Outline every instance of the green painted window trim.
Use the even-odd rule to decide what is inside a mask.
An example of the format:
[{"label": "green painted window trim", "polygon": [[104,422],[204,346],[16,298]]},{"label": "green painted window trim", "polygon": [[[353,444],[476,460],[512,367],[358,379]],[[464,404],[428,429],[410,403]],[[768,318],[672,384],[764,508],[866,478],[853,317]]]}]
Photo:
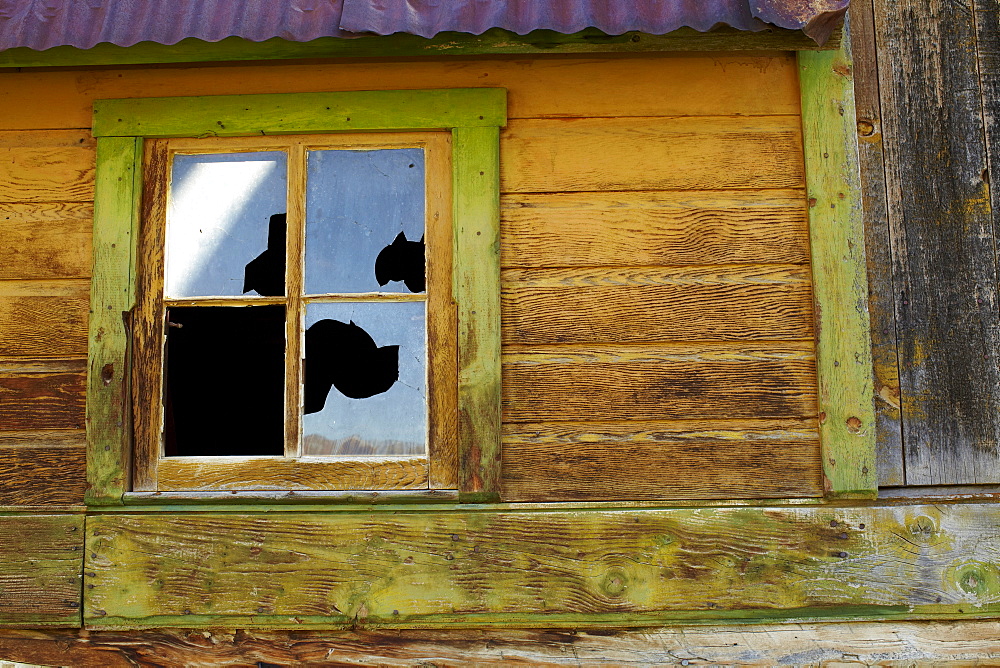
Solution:
[{"label": "green painted window trim", "polygon": [[506,89],[476,89],[157,98],[95,101],[93,134],[98,140],[94,224],[94,263],[89,331],[87,405],[88,490],[86,500],[89,505],[116,505],[124,503],[131,453],[128,320],[135,304],[137,230],[142,186],[142,140],[156,137],[411,130],[448,130],[452,132],[454,250],[453,255],[453,295],[458,306],[459,360],[459,489],[461,501],[495,501],[499,499],[500,418],[499,127],[506,125]]},{"label": "green painted window trim", "polygon": [[751,32],[725,28],[702,33],[689,28],[683,28],[664,35],[653,35],[634,31],[611,36],[593,27],[570,35],[547,30],[537,30],[522,36],[496,27],[480,35],[452,32],[441,33],[430,39],[408,34],[348,38],[324,37],[307,42],[295,42],[277,38],[256,42],[237,37],[229,37],[218,42],[189,38],[172,45],[144,42],[127,47],[102,42],[89,49],[61,46],[41,51],[23,47],[0,52],[0,67],[84,67],[118,65],[328,58],[499,55],[633,53],[670,51],[767,50],[811,50],[836,47],[840,35],[836,35],[822,48],[800,31],[779,29]]},{"label": "green painted window trim", "polygon": [[798,53],[801,100],[816,322],[820,428],[825,496],[829,498],[873,498],[877,497],[876,434],[864,232],[850,45],[847,39],[838,51]]}]

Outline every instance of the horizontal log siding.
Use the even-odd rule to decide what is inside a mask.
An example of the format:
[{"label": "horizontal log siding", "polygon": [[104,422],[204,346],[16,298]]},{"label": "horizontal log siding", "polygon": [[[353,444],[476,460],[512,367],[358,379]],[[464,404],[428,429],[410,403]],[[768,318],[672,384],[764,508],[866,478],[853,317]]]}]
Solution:
[{"label": "horizontal log siding", "polygon": [[[28,491],[0,488],[0,503],[64,504],[82,501],[84,463],[76,441],[81,434],[95,144],[88,131],[92,101],[101,98],[349,90],[499,86],[509,89],[510,123],[501,136],[505,371],[504,496],[534,500],[811,495],[820,494],[806,225],[794,58],[782,53],[754,55],[660,55],[623,58],[519,58],[438,62],[317,64],[4,73],[0,79],[5,112],[0,119],[0,226],[9,242],[0,252],[0,477],[13,475]],[[627,472],[651,471],[642,481]],[[613,378],[612,395],[601,394]]]}]

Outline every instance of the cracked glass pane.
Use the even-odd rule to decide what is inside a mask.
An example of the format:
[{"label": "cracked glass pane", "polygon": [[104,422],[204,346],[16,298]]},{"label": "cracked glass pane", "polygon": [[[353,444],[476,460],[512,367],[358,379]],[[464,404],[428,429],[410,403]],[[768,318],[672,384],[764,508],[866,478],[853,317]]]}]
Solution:
[{"label": "cracked glass pane", "polygon": [[424,228],[425,206],[423,148],[368,150],[313,150],[308,153],[308,171],[305,256],[305,293],[312,294],[367,292],[424,292]]},{"label": "cracked glass pane", "polygon": [[427,431],[425,302],[394,302],[368,303],[350,302],[307,305],[305,321],[303,455],[425,455]]},{"label": "cracked glass pane", "polygon": [[285,222],[287,181],[286,156],[282,151],[192,155],[177,154],[173,158],[167,215],[164,292],[167,298],[253,295],[284,296]]}]

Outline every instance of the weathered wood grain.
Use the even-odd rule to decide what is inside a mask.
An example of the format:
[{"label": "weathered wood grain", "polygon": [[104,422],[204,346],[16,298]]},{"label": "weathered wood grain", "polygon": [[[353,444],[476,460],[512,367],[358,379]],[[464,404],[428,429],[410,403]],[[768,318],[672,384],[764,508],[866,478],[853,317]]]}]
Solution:
[{"label": "weathered wood grain", "polygon": [[404,458],[374,457],[350,460],[317,457],[313,458],[187,457],[166,457],[157,462],[156,489],[163,491],[188,490],[221,491],[231,490],[418,489],[427,487],[427,458]]},{"label": "weathered wood grain", "polygon": [[855,117],[849,111],[855,108],[850,48],[846,41],[840,50],[798,54],[803,111],[802,120],[809,201],[810,239],[815,300],[817,369],[824,486],[828,497],[874,498],[877,494],[877,475],[875,459],[875,421],[872,382],[872,365],[864,243],[864,229]]},{"label": "weathered wood grain", "polygon": [[813,315],[809,268],[795,265],[728,265],[722,266],[542,269],[508,269],[501,273],[502,322],[504,343],[530,344],[585,343],[632,343],[715,340],[788,340],[812,338]]},{"label": "weathered wood grain", "polygon": [[799,190],[769,191],[603,192],[504,195],[501,199],[501,263],[503,267],[638,266],[727,263],[808,263],[809,257],[805,193]]},{"label": "weathered wood grain", "polygon": [[846,665],[893,666],[932,664],[940,666],[988,666],[1000,661],[996,640],[1000,627],[996,620],[958,620],[950,621],[817,623],[734,625],[678,625],[632,630],[599,628],[566,630],[518,629],[319,631],[215,630],[196,632],[172,629],[138,631],[0,630],[0,656],[18,662],[93,668],[127,668],[164,665],[213,666],[301,665],[322,664],[335,660],[350,665],[373,665],[405,668],[433,660],[435,667],[457,667],[475,664],[496,666],[547,665],[593,668],[608,666],[697,665],[750,666],[800,664],[832,666]]},{"label": "weathered wood grain", "polygon": [[496,86],[510,89],[510,118],[551,117],[695,115],[797,115],[799,107],[794,57],[778,51],[759,54],[713,54],[712,58],[683,54],[659,54],[620,58],[585,56],[555,59],[542,57],[440,61],[307,63],[216,67],[135,68],[80,71],[40,71],[4,78],[0,86],[5,102],[0,129],[83,128],[91,126],[93,99],[283,93],[317,90],[347,91],[451,88]]},{"label": "weathered wood grain", "polygon": [[503,193],[623,190],[695,190],[740,188],[759,189],[801,188],[803,184],[801,129],[799,116],[721,117],[671,118],[591,118],[511,121],[503,134],[501,189]]},{"label": "weathered wood grain", "polygon": [[[89,300],[85,289],[68,291],[56,282],[26,282],[0,281],[0,357],[56,357],[81,356],[86,354]],[[14,283],[21,284],[16,288],[12,287]],[[45,283],[57,283],[54,287]]]},{"label": "weathered wood grain", "polygon": [[[87,130],[39,130],[12,132],[0,132],[0,202],[84,202],[93,199],[94,157],[95,142]],[[36,124],[29,127],[40,127]]]},{"label": "weathered wood grain", "polygon": [[[13,446],[9,445],[12,439],[0,437],[0,505],[6,506],[33,505],[82,505],[86,479],[85,440],[83,432],[79,430],[74,432],[75,445],[55,447],[35,444],[30,440]],[[42,443],[52,439],[42,439]]]},{"label": "weathered wood grain", "polygon": [[876,462],[879,486],[904,484],[903,448],[899,404],[899,376],[894,309],[895,289],[893,285],[891,244],[886,206],[886,185],[874,21],[872,0],[856,0],[852,5],[850,16],[850,42],[852,51],[858,146],[865,233],[865,247],[869,288],[868,301],[872,347],[876,429]]},{"label": "weathered wood grain", "polygon": [[998,318],[995,212],[991,210],[982,87],[979,79],[974,15],[939,0],[890,2],[874,0],[891,232],[900,375],[900,387],[907,484],[1000,483],[1000,457],[996,445],[1000,437],[1000,322]]},{"label": "weathered wood grain", "polygon": [[110,513],[88,517],[86,622],[93,627],[138,626],[307,628],[312,626],[477,626],[496,623],[576,628],[580,625],[635,626],[680,619],[857,618],[937,614],[991,614],[1000,609],[1000,525],[994,505],[970,504],[947,506],[634,509],[538,512],[506,510],[451,509],[443,512],[368,509],[358,513],[188,513],[183,515]]},{"label": "weathered wood grain", "polygon": [[565,499],[622,500],[677,498],[757,498],[817,496],[822,495],[819,439],[815,420],[779,421],[716,421],[526,423],[505,425],[503,437],[503,500],[546,502]]},{"label": "weathered wood grain", "polygon": [[52,203],[0,203],[0,228],[5,242],[0,247],[0,279],[49,279],[89,277],[91,272],[91,250],[92,206],[86,203],[73,203],[56,202]]},{"label": "weathered wood grain", "polygon": [[87,504],[103,505],[119,503],[128,483],[132,450],[129,376],[131,321],[134,314],[136,276],[133,270],[136,254],[140,194],[142,190],[142,141],[134,138],[103,138],[98,143],[93,238],[94,269],[90,296],[92,316],[89,320],[88,335],[87,433],[88,483]]},{"label": "weathered wood grain", "polygon": [[0,366],[0,429],[5,431],[16,430],[79,429],[84,427],[86,373],[82,360],[76,363],[78,369],[74,371],[62,369],[48,371],[32,369],[8,369],[6,364]]},{"label": "weathered wood grain", "polygon": [[521,353],[506,352],[503,359],[503,421],[516,422],[721,418],[809,417],[816,415],[815,361],[811,342],[798,343],[684,344],[637,346],[561,346],[548,349],[530,348]]},{"label": "weathered wood grain", "polygon": [[501,321],[500,297],[497,290],[500,281],[499,218],[500,149],[498,128],[456,128],[453,134],[453,248],[452,294],[457,306],[458,370],[458,432],[459,490],[479,500],[496,500],[499,490],[500,467]]},{"label": "weathered wood grain", "polygon": [[74,627],[80,625],[83,533],[84,519],[82,515],[0,515],[0,545],[4,546],[0,553],[0,625],[63,626]]}]

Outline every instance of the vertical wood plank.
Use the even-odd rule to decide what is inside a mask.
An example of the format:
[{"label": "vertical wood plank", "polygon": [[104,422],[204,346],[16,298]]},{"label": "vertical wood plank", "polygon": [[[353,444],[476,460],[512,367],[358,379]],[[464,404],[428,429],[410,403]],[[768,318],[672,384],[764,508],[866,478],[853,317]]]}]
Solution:
[{"label": "vertical wood plank", "polygon": [[499,193],[499,129],[495,127],[480,128],[455,128],[453,132],[453,215],[455,254],[453,280],[453,293],[458,305],[459,376],[459,489],[467,499],[477,501],[498,500],[500,485],[500,322]]},{"label": "vertical wood plank", "polygon": [[876,46],[872,0],[855,0],[850,9],[850,37],[854,67],[858,148],[860,165],[869,291],[868,299],[872,345],[876,433],[876,462],[879,486],[896,486],[904,484],[903,448],[899,404],[899,380],[895,317],[893,308],[895,291],[893,284],[891,246],[886,205],[886,193]]},{"label": "vertical wood plank", "polygon": [[1000,482],[1000,412],[1000,321],[997,314],[996,234],[991,216],[981,87],[976,52],[975,20],[971,12],[940,0],[874,0],[884,128],[890,224],[895,282],[902,418],[907,485],[987,484]]},{"label": "vertical wood plank", "polygon": [[875,422],[871,376],[872,363],[867,302],[867,289],[859,167],[855,133],[855,106],[850,53],[847,39],[839,51],[799,53],[804,138],[816,319],[820,427],[826,495],[835,498],[873,498],[877,493],[875,457]]},{"label": "vertical wood plank", "polygon": [[87,392],[88,491],[86,497],[88,504],[103,505],[119,503],[128,483],[128,463],[131,449],[128,380],[129,350],[126,320],[134,307],[134,267],[138,195],[141,184],[141,140],[137,138],[104,138],[98,141],[94,223],[94,267],[92,279]]},{"label": "vertical wood plank", "polygon": [[306,201],[307,151],[302,145],[292,145],[287,152],[288,159],[286,221],[286,261],[285,307],[286,331],[285,369],[285,430],[284,457],[298,457],[302,453],[303,383],[304,356],[303,351],[303,330],[305,319],[303,300],[304,251],[306,231]]}]

